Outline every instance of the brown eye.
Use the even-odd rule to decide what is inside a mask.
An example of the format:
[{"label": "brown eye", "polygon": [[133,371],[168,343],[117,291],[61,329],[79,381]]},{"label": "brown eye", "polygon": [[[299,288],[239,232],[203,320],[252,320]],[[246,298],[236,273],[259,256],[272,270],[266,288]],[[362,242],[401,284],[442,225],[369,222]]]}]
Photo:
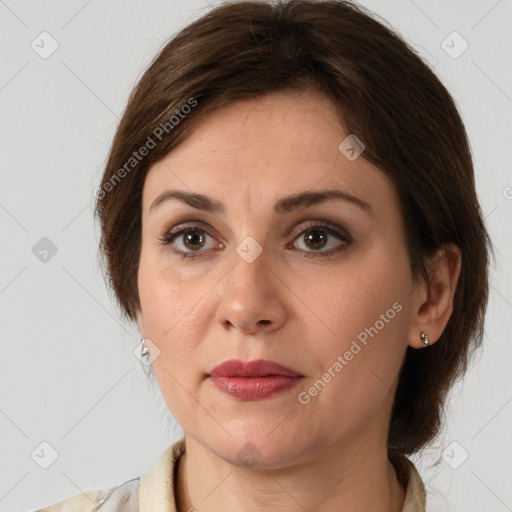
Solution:
[{"label": "brown eye", "polygon": [[202,230],[195,229],[191,230],[185,232],[180,235],[182,238],[183,244],[188,250],[196,251],[202,248],[205,242],[205,237]]},{"label": "brown eye", "polygon": [[[292,247],[299,246],[299,251],[309,258],[331,256],[349,247],[352,243],[352,238],[343,228],[339,228],[341,233],[327,225],[320,224],[309,224],[299,235]],[[174,253],[184,258],[196,258],[204,256],[215,246],[215,239],[204,229],[196,225],[188,225],[175,227],[159,240],[162,245],[169,246]],[[224,244],[217,241],[218,249],[224,248]]]},{"label": "brown eye", "polygon": [[[160,238],[161,245],[169,246],[174,253],[185,258],[194,258],[203,256],[207,249],[213,248],[215,244],[215,239],[205,230],[196,225],[191,224],[187,225],[182,225],[175,227],[167,233],[164,237]],[[217,243],[220,249],[224,246],[220,243]]]},{"label": "brown eye", "polygon": [[301,232],[294,245],[308,257],[323,257],[331,256],[336,253],[345,249],[352,244],[352,239],[349,234],[343,234],[326,225],[319,224],[315,224],[309,226]]},{"label": "brown eye", "polygon": [[308,232],[304,236],[304,240],[307,245],[311,248],[317,250],[323,248],[327,243],[328,237],[322,230],[314,229]]}]

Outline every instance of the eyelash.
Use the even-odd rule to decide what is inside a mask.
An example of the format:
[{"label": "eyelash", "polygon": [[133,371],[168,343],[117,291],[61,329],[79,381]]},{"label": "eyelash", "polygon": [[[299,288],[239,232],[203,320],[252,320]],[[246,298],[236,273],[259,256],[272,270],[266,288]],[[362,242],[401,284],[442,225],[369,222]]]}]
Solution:
[{"label": "eyelash", "polygon": [[[315,221],[315,223],[308,224],[304,223],[299,226],[302,230],[294,239],[294,243],[303,235],[308,232],[317,230],[318,228],[341,241],[343,243],[336,248],[328,251],[310,251],[298,250],[301,252],[315,254],[307,257],[316,258],[328,257],[343,251],[352,244],[352,238],[347,232],[341,233],[332,228],[330,224],[322,221]],[[159,244],[166,246],[170,246],[175,239],[189,232],[199,231],[205,233],[210,237],[214,238],[208,231],[197,224],[192,223],[184,225],[181,225],[178,231],[176,227],[167,232],[164,236],[159,238]],[[203,251],[186,251],[176,250],[171,248],[172,252],[180,256],[184,259],[189,258],[193,259],[202,257]]]}]

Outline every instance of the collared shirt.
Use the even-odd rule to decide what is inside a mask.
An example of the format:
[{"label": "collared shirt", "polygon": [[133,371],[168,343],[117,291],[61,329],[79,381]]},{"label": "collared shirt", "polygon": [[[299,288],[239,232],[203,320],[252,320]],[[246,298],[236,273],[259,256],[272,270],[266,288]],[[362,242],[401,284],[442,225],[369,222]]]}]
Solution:
[{"label": "collared shirt", "polygon": [[[100,491],[90,491],[67,499],[45,508],[41,509],[35,512],[177,512],[174,488],[174,478],[178,460],[185,450],[185,441],[183,437],[171,445],[165,450],[149,473],[143,476],[130,480],[111,489]],[[403,456],[401,467],[402,478],[407,480],[404,504],[402,512],[425,512],[425,504],[426,500],[423,482],[413,463]]]}]

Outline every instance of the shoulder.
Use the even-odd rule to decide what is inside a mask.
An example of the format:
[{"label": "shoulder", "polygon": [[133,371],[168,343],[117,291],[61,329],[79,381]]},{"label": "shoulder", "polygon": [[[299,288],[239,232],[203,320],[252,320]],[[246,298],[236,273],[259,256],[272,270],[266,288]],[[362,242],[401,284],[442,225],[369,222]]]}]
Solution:
[{"label": "shoulder", "polygon": [[405,491],[405,495],[404,504],[401,512],[425,512],[426,508],[426,493],[424,484],[420,475],[414,464],[409,458],[397,451],[389,451],[389,458],[395,468],[398,479]]},{"label": "shoulder", "polygon": [[425,512],[426,508],[426,493],[424,484],[420,475],[413,462],[408,459],[409,468],[408,481],[406,489],[406,494],[404,502],[403,512]]},{"label": "shoulder", "polygon": [[102,512],[139,512],[139,490],[140,478],[135,478],[117,486],[106,490],[89,491],[69,498],[44,508],[40,509],[34,512],[93,512],[97,510],[101,507]]},{"label": "shoulder", "polygon": [[159,510],[176,511],[176,506],[174,494],[174,478],[177,461],[185,451],[185,442],[183,438],[168,446],[151,470],[143,476],[130,480],[111,489],[100,491],[90,491],[82,493],[33,512],[134,512]]}]

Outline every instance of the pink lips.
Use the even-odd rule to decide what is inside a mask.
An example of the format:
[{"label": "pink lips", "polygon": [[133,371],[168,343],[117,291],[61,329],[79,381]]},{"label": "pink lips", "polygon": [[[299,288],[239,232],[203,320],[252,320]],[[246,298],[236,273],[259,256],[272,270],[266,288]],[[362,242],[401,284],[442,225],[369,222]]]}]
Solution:
[{"label": "pink lips", "polygon": [[295,371],[278,363],[262,359],[244,362],[244,361],[232,359],[224,362],[214,368],[209,376],[213,384],[221,391],[241,400],[257,400],[269,397],[277,393],[293,387],[303,376]]}]

